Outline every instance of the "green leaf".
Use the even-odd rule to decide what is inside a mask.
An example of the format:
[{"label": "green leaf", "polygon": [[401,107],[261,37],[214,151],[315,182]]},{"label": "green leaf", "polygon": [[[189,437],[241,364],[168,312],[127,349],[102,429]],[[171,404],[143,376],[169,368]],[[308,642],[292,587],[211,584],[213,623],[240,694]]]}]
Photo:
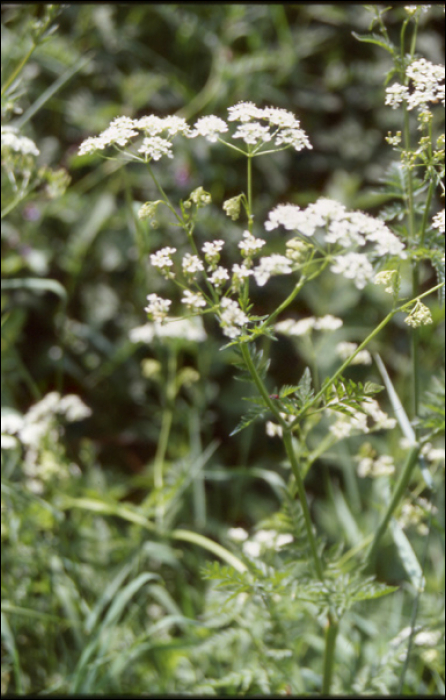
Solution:
[{"label": "green leaf", "polygon": [[58,281],[44,278],[25,278],[21,279],[5,279],[1,280],[1,290],[28,289],[35,292],[49,291],[55,294],[65,301],[67,300],[67,294],[65,289]]},{"label": "green leaf", "polygon": [[367,43],[371,43],[379,46],[387,51],[392,55],[396,54],[395,53],[395,47],[393,43],[375,34],[365,35],[360,35],[353,31],[352,34],[358,41]]}]

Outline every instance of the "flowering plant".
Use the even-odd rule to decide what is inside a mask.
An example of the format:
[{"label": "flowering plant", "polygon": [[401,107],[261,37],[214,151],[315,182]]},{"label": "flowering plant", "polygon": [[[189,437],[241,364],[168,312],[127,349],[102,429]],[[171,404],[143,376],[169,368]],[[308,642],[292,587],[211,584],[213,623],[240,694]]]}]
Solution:
[{"label": "flowering plant", "polygon": [[[181,291],[180,309],[187,318],[212,314],[216,318],[227,346],[233,349],[235,365],[254,386],[257,395],[249,397],[252,407],[232,433],[239,432],[255,421],[265,419],[267,435],[281,439],[292,474],[283,490],[283,508],[266,537],[263,529],[250,541],[246,532],[230,531],[234,540],[243,541],[241,557],[231,571],[215,566],[206,568],[206,577],[220,580],[235,595],[264,586],[268,576],[274,581],[267,595],[282,597],[290,585],[293,599],[303,595],[325,621],[325,644],[322,690],[326,694],[331,688],[336,640],[342,615],[357,601],[375,598],[395,590],[372,581],[368,574],[375,573],[376,555],[383,536],[391,525],[397,547],[411,563],[408,573],[416,590],[423,590],[422,569],[394,516],[400,508],[407,524],[407,488],[417,464],[426,487],[432,488],[432,472],[440,461],[430,442],[440,429],[422,420],[418,382],[419,328],[434,321],[425,299],[444,287],[444,254],[439,234],[444,232],[444,210],[431,214],[436,189],[444,190],[444,134],[434,135],[433,103],[444,103],[444,68],[415,57],[413,40],[410,53],[400,55],[388,37],[381,9],[376,9],[374,21],[381,34],[358,38],[377,43],[390,53],[395,63],[389,77],[397,74],[399,80],[386,89],[386,105],[403,110],[403,129],[387,139],[401,157],[397,167],[404,190],[399,193],[401,204],[387,209],[378,218],[323,197],[303,208],[291,203],[274,206],[261,227],[255,218],[253,160],[288,148],[297,152],[313,147],[293,112],[243,101],[229,108],[227,119],[212,115],[201,117],[192,126],[179,116],[117,117],[100,135],[87,138],[79,148],[79,155],[106,155],[111,147],[126,159],[146,165],[161,198],[143,203],[138,216],[157,228],[156,211],[163,205],[171,214],[173,223],[183,230],[189,249],[183,254],[176,245],[166,245],[150,255],[150,262],[169,289],[172,284]],[[356,570],[344,565],[342,558],[326,550],[314,530],[304,479],[319,457],[348,436],[395,429],[398,421],[406,441],[407,453],[390,497],[384,501],[382,518],[370,538],[367,551]],[[312,332],[335,334],[344,322],[330,314],[297,320],[283,316],[307,284],[328,273],[345,277],[360,291],[370,284],[383,285],[393,299],[391,310],[360,343],[340,342],[335,346],[342,363],[334,373],[321,382],[314,368],[307,367],[297,383],[284,385],[272,393],[268,385],[268,359],[256,345],[266,338],[276,340],[278,335],[308,339]],[[199,139],[228,148],[247,160],[246,190],[224,201],[222,210],[234,222],[241,220],[237,261],[229,266],[226,237],[198,244],[200,210],[211,204],[211,196],[201,185],[175,206],[159,182],[151,165],[165,158],[173,158],[177,139]],[[405,413],[379,356],[374,356],[397,418],[385,414],[375,397],[383,388],[370,381],[363,384],[344,377],[350,365],[373,363],[368,348],[377,335],[401,312],[412,336],[414,429]],[[132,332],[135,343],[169,334],[163,330],[178,318],[169,315],[174,302],[150,290],[145,310],[150,323]],[[252,289],[266,286],[272,277],[287,275],[293,280],[292,290],[271,314],[257,314]],[[360,477],[384,478],[389,489],[396,467],[391,455],[378,455],[367,441],[357,456]],[[287,549],[295,555],[270,564],[283,573],[282,579],[262,570],[259,558],[267,542],[273,542],[270,549]],[[420,292],[420,266],[423,259],[430,261],[438,273],[438,283]],[[326,436],[316,448],[310,447],[312,430],[324,419],[327,424]],[[415,31],[421,13],[408,7],[401,34],[401,47],[410,21]],[[294,566],[298,551],[308,551],[310,564],[305,574]],[[279,252],[269,252],[271,232],[278,229],[288,237],[279,241]],[[410,112],[414,112],[421,135],[415,145],[411,144]],[[410,295],[401,296],[408,264],[412,267],[412,289]],[[164,487],[163,465],[156,461],[155,487]],[[164,513],[157,511],[160,525]]]}]

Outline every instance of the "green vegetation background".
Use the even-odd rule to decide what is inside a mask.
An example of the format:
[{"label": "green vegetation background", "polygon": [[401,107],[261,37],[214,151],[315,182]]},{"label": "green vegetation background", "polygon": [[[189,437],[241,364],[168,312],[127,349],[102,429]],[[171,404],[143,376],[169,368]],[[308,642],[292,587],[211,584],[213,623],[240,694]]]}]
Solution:
[{"label": "green vegetation background", "polygon": [[[50,201],[43,187],[2,225],[2,277],[43,277],[58,280],[69,295],[65,311],[54,294],[20,290],[3,295],[3,309],[10,313],[3,361],[2,404],[24,411],[49,390],[77,393],[93,411],[91,418],[67,428],[65,442],[68,458],[80,466],[83,476],[67,486],[70,495],[83,494],[139,504],[149,492],[164,400],[162,386],[142,376],[141,362],[155,353],[128,342],[128,330],[145,322],[143,308],[147,293],[162,290],[163,283],[147,262],[149,254],[165,244],[181,247],[178,231],[163,220],[159,229],[142,228],[135,215],[139,204],[154,197],[153,185],[139,166],[122,167],[113,162],[77,158],[78,145],[120,115],[178,114],[192,121],[208,113],[225,118],[227,108],[240,100],[285,108],[296,114],[314,146],[312,151],[279,153],[256,162],[254,193],[258,231],[270,209],[282,201],[305,205],[320,196],[335,198],[351,208],[376,213],[386,200],[379,186],[393,155],[384,135],[399,127],[397,113],[384,105],[384,78],[391,60],[375,46],[358,42],[351,32],[366,33],[370,16],[360,4],[75,4],[65,6],[57,20],[58,30],[36,51],[25,70],[20,105],[25,113],[64,73],[74,67],[73,74],[29,120],[25,132],[40,146],[40,162],[69,171],[72,181],[64,196]],[[86,644],[76,626],[128,557],[150,542],[121,521],[77,512],[68,514],[63,526],[25,499],[9,528],[21,531],[15,551],[5,551],[5,593],[11,604],[40,611],[43,619],[14,618],[26,692],[55,686],[63,690]],[[217,442],[205,468],[205,509],[198,509],[192,489],[186,489],[176,507],[175,527],[196,528],[219,541],[226,527],[251,527],[278,507],[274,491],[264,480],[250,476],[249,469],[283,470],[281,448],[257,426],[229,439],[244,410],[245,386],[234,380],[230,352],[218,352],[223,339],[213,321],[205,321],[210,339],[198,347],[182,347],[178,366],[199,368],[200,381],[184,386],[178,396],[168,450],[168,468],[191,451]],[[241,230],[221,213],[221,203],[244,188],[245,165],[235,156],[189,140],[172,161],[157,163],[156,171],[164,188],[184,197],[201,184],[212,196],[215,209],[201,222],[201,238],[237,241]],[[373,288],[360,291],[338,279],[324,277],[319,287],[310,287],[293,310],[296,317],[334,313],[362,338],[386,313],[385,301]],[[201,614],[206,586],[199,574],[205,555],[192,546],[154,545],[146,557],[162,577],[168,594],[157,603],[169,611],[193,617]],[[7,77],[29,48],[29,22],[43,14],[43,4],[2,4],[2,72]],[[330,485],[347,490],[336,458],[320,464],[308,481],[315,516],[330,542],[338,542],[339,529],[330,507]],[[408,332],[393,322],[382,335],[378,348],[403,400],[408,396]],[[140,692],[149,677],[155,693],[187,689],[187,681],[170,680],[160,651],[151,674],[138,668],[119,681],[105,680],[102,690]],[[284,338],[272,350],[271,386],[298,382],[308,359]],[[420,53],[436,64],[444,61],[444,17],[422,22],[418,43]],[[422,332],[423,386],[436,371],[441,345],[438,318]],[[279,277],[255,294],[259,314],[274,309],[287,293],[288,280]],[[391,553],[382,566],[385,581],[398,584],[404,574]],[[13,663],[6,652],[1,688],[13,691]],[[328,373],[335,363],[329,344],[322,351],[321,373]],[[389,14],[389,33],[397,38],[400,24],[397,12]],[[62,630],[49,615],[66,615],[74,625]],[[368,370],[354,369],[353,378],[380,380]],[[422,282],[427,288],[435,283],[434,273],[426,268]],[[123,635],[135,635],[132,620],[123,626]],[[155,356],[167,366],[168,351]],[[142,627],[141,611],[131,610]]]}]

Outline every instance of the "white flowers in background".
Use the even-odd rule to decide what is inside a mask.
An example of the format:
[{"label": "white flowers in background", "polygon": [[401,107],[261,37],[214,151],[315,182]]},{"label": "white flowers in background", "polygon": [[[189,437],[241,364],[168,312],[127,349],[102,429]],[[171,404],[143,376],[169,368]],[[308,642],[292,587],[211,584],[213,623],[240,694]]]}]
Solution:
[{"label": "white flowers in background", "polygon": [[443,208],[443,210],[439,212],[433,217],[432,226],[437,229],[442,233],[444,234],[445,232],[445,211]]},{"label": "white flowers in background", "polygon": [[150,255],[150,259],[152,266],[158,268],[161,273],[166,279],[173,278],[174,276],[170,269],[173,265],[173,260],[172,262],[171,256],[176,252],[176,248],[170,247],[166,247],[161,249],[156,253]]},{"label": "white flowers in background", "polygon": [[229,274],[227,270],[221,266],[219,266],[213,271],[212,276],[208,277],[208,281],[217,288],[223,286],[229,278]]},{"label": "white flowers in background", "polygon": [[[63,427],[57,421],[57,416],[61,416],[68,422],[76,422],[87,418],[93,413],[77,395],[71,394],[62,397],[58,392],[51,392],[35,404],[22,416],[16,413],[2,415],[2,433],[9,435],[16,435],[16,441],[5,444],[2,439],[2,448],[15,448],[18,440],[24,448],[24,456],[22,462],[22,468],[26,478],[26,485],[32,492],[41,494],[45,489],[45,485],[57,478],[67,478],[71,471],[74,475],[80,472],[76,465],[67,466],[60,443],[60,438],[63,434]],[[52,445],[52,449],[48,450],[48,445]]]},{"label": "white flowers in background", "polygon": [[226,298],[222,298],[220,305],[220,325],[225,335],[230,338],[234,338],[240,335],[242,331],[242,327],[249,322],[249,318],[241,309],[236,301]]},{"label": "white flowers in background", "polygon": [[437,448],[433,447],[430,442],[424,444],[421,450],[421,454],[430,462],[436,462],[443,463],[444,467],[445,459],[445,447]]},{"label": "white flowers in background", "polygon": [[290,533],[279,533],[274,530],[267,530],[261,529],[255,533],[253,537],[243,542],[242,549],[245,555],[257,558],[265,551],[273,549],[276,551],[289,544],[295,540]]},{"label": "white flowers in background", "polygon": [[240,527],[236,528],[229,528],[227,533],[229,538],[235,541],[239,541],[240,542],[244,541],[248,539],[248,535],[247,531],[243,528]]},{"label": "white flowers in background", "polygon": [[261,258],[258,266],[253,271],[256,282],[258,286],[264,286],[272,275],[289,274],[292,272],[292,262],[285,256],[277,254],[272,255]]},{"label": "white flowers in background", "polygon": [[301,336],[307,334],[312,330],[333,331],[339,329],[343,324],[342,319],[330,315],[326,315],[323,317],[318,318],[314,317],[310,317],[298,320],[288,319],[282,321],[274,325],[276,331],[285,335],[292,336]]},{"label": "white flowers in background", "polygon": [[9,150],[24,155],[38,156],[40,152],[35,143],[29,138],[21,135],[16,128],[9,126],[1,126],[1,146],[2,154]]},{"label": "white flowers in background", "polygon": [[278,424],[271,421],[267,421],[265,427],[266,435],[270,437],[282,437],[283,433],[283,431],[282,427]]},{"label": "white flowers in background", "polygon": [[428,529],[426,525],[423,521],[431,509],[434,514],[437,510],[432,504],[422,497],[418,497],[416,502],[411,502],[407,501],[403,503],[398,521],[402,528],[415,527],[419,534],[424,535],[428,534]]},{"label": "white flowers in background", "polygon": [[335,263],[330,266],[331,271],[336,274],[340,274],[349,279],[352,279],[358,289],[363,289],[367,283],[373,276],[373,268],[366,255],[352,252],[342,255],[334,256]]},{"label": "white flowers in background", "polygon": [[194,317],[192,318],[175,318],[169,319],[169,322],[162,324],[157,322],[144,324],[135,328],[130,331],[129,336],[131,342],[148,344],[152,343],[155,338],[162,339],[170,339],[177,338],[193,342],[203,342],[208,337],[204,329],[201,317]]},{"label": "white flowers in background", "polygon": [[215,269],[220,259],[220,252],[224,245],[224,241],[220,240],[216,240],[216,241],[204,243],[202,247],[202,252],[204,253],[206,262],[209,266],[209,270]]},{"label": "white flowers in background", "polygon": [[[337,413],[336,421],[329,428],[330,432],[339,440],[352,435],[360,433],[366,434],[372,431],[395,428],[396,423],[396,419],[390,418],[385,412],[381,410],[377,401],[369,397],[360,403],[361,411],[350,406],[344,405],[343,407],[350,415],[346,413],[341,414]],[[329,416],[335,413],[331,408],[327,408],[326,412]],[[370,426],[368,423],[369,418],[373,421]]]},{"label": "white flowers in background", "polygon": [[185,254],[183,258],[182,263],[183,272],[187,278],[189,282],[194,280],[198,272],[203,271],[204,267],[203,263],[197,255],[189,254]]},{"label": "white flowers in background", "polygon": [[193,138],[199,135],[204,136],[209,142],[214,143],[218,141],[218,134],[228,132],[228,125],[221,119],[213,115],[209,115],[198,119],[194,126],[194,130],[189,135]]},{"label": "white flowers in background", "polygon": [[183,296],[181,300],[189,309],[194,309],[198,310],[201,307],[206,307],[206,301],[201,293],[197,292],[192,292],[186,289]]},{"label": "white flowers in background", "polygon": [[242,235],[242,241],[238,245],[244,258],[251,258],[261,250],[266,243],[266,241],[255,237],[247,230],[245,230]]},{"label": "white flowers in background", "polygon": [[406,324],[414,328],[425,325],[433,323],[432,315],[428,307],[423,304],[420,300],[418,300],[408,316],[403,320]]},{"label": "white flowers in background", "polygon": [[357,469],[358,476],[362,478],[369,477],[376,478],[382,476],[387,476],[393,474],[395,470],[394,462],[392,457],[388,455],[382,455],[376,459],[369,456],[365,456],[360,459]]},{"label": "white flowers in background", "polygon": [[154,321],[163,322],[167,316],[169,308],[171,304],[171,300],[164,299],[160,297],[157,294],[153,293],[147,296],[148,305],[144,309],[147,313]]},{"label": "white flowers in background", "polygon": [[[354,353],[358,346],[356,343],[344,341],[337,344],[336,349],[336,353],[342,360],[346,360]],[[369,365],[373,362],[370,354],[368,350],[364,349],[365,350],[360,351],[352,361],[351,364],[360,364]]]}]

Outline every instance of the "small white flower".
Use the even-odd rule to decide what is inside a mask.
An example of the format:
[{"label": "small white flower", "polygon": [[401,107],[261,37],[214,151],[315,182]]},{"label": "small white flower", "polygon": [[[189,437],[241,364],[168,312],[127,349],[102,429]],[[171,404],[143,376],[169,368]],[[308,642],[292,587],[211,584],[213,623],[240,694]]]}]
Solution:
[{"label": "small white flower", "polygon": [[[336,348],[336,352],[339,357],[343,360],[347,360],[355,351],[358,347],[356,343],[344,341],[337,344]],[[366,350],[361,350],[356,356],[350,364],[361,364],[368,365],[372,364],[372,359],[370,353]]]},{"label": "small white flower", "polygon": [[241,251],[243,257],[251,257],[260,251],[262,247],[267,243],[261,239],[255,238],[247,229],[243,234],[243,239],[238,245]]},{"label": "small white flower", "polygon": [[218,287],[222,286],[229,278],[229,274],[227,270],[220,266],[215,269],[210,277],[208,277],[208,281],[212,284]]},{"label": "small white flower", "polygon": [[314,325],[315,330],[322,330],[326,331],[339,329],[343,325],[343,321],[339,318],[329,314],[319,318],[315,318]]},{"label": "small white flower", "polygon": [[148,305],[144,309],[147,313],[154,321],[158,321],[160,322],[164,321],[168,313],[168,310],[172,302],[169,300],[164,299],[160,297],[156,294],[152,293],[147,296]]},{"label": "small white flower", "polygon": [[268,214],[268,219],[265,223],[265,229],[268,231],[275,229],[280,225],[282,225],[288,230],[297,230],[302,219],[302,213],[299,207],[300,206],[288,204],[280,204]]},{"label": "small white flower", "polygon": [[352,252],[342,255],[334,256],[335,263],[330,268],[333,273],[344,275],[346,278],[353,279],[357,288],[362,289],[366,286],[367,282],[373,277],[373,268],[366,255]]},{"label": "small white flower", "polygon": [[220,305],[221,309],[220,314],[220,324],[224,334],[228,337],[234,338],[240,335],[242,331],[242,327],[249,322],[249,318],[241,309],[237,302],[227,298],[223,298]]},{"label": "small white flower", "polygon": [[272,275],[289,274],[292,272],[292,262],[286,257],[278,254],[274,254],[270,256],[261,258],[258,267],[252,270],[258,286],[264,286]]},{"label": "small white flower", "polygon": [[397,422],[395,418],[390,418],[385,412],[381,410],[377,401],[371,398],[366,398],[361,404],[361,406],[364,410],[373,420],[375,422],[374,429],[378,430],[394,428]]},{"label": "small white flower", "polygon": [[151,158],[156,161],[160,159],[164,155],[173,159],[172,146],[171,142],[163,138],[156,136],[144,137],[142,144],[138,150],[138,152],[144,155],[146,159]]},{"label": "small white flower", "polygon": [[409,88],[398,83],[394,83],[394,84],[386,88],[386,94],[385,105],[391,106],[395,110],[403,101],[406,101],[409,93]]},{"label": "small white flower", "polygon": [[235,541],[243,541],[247,540],[248,536],[248,535],[247,531],[243,528],[238,527],[240,528],[229,528],[228,533],[227,533],[230,538],[231,539]]},{"label": "small white flower", "polygon": [[249,269],[244,265],[233,264],[232,269],[232,287],[234,291],[239,291],[244,280],[249,276],[253,274],[252,270]]},{"label": "small white flower", "polygon": [[283,431],[282,427],[278,424],[274,423],[270,421],[267,421],[266,424],[265,428],[266,430],[266,434],[270,437],[276,437],[274,436],[282,437],[283,433]]},{"label": "small white flower", "polygon": [[216,241],[204,243],[202,247],[202,252],[204,253],[206,261],[210,267],[209,270],[215,269],[219,261],[220,257],[220,252],[224,245],[224,241],[220,240],[216,240]]},{"label": "small white flower", "polygon": [[406,324],[414,328],[425,325],[433,323],[432,315],[428,307],[423,304],[419,299],[410,313],[404,320]]},{"label": "small white flower", "polygon": [[204,136],[208,141],[213,143],[218,140],[218,134],[223,133],[228,131],[228,126],[223,120],[213,115],[209,115],[198,119],[194,126],[194,131],[190,132],[190,137],[195,137],[199,135]]},{"label": "small white flower", "polygon": [[199,272],[204,270],[204,266],[200,258],[196,255],[189,254],[185,254],[183,258],[182,265],[183,271],[188,277],[193,279],[195,275]]},{"label": "small white flower", "polygon": [[311,149],[313,148],[305,131],[298,128],[289,128],[280,131],[275,140],[275,144],[278,146],[282,144],[287,144],[293,147],[297,152],[305,148]]},{"label": "small white flower", "polygon": [[260,555],[261,549],[261,544],[258,542],[247,540],[249,541],[244,542],[242,547],[243,551],[246,555],[257,559]]},{"label": "small white flower", "polygon": [[255,145],[259,142],[268,143],[272,138],[268,127],[265,127],[256,122],[241,124],[233,135],[234,140],[240,138],[247,144]]},{"label": "small white flower", "polygon": [[195,293],[185,289],[183,296],[181,300],[188,308],[194,309],[198,309],[206,306],[206,301],[201,293]]},{"label": "small white flower", "polygon": [[233,121],[237,120],[245,123],[249,122],[253,119],[264,118],[266,110],[263,110],[257,107],[254,103],[250,102],[240,102],[236,105],[228,108],[228,121]]},{"label": "small white flower", "polygon": [[154,322],[156,323],[147,323],[131,330],[129,334],[130,340],[135,343],[143,343],[150,344],[155,337],[160,339],[181,338],[188,341],[195,342],[203,342],[207,337],[200,317],[188,318],[172,318],[166,323]]}]

